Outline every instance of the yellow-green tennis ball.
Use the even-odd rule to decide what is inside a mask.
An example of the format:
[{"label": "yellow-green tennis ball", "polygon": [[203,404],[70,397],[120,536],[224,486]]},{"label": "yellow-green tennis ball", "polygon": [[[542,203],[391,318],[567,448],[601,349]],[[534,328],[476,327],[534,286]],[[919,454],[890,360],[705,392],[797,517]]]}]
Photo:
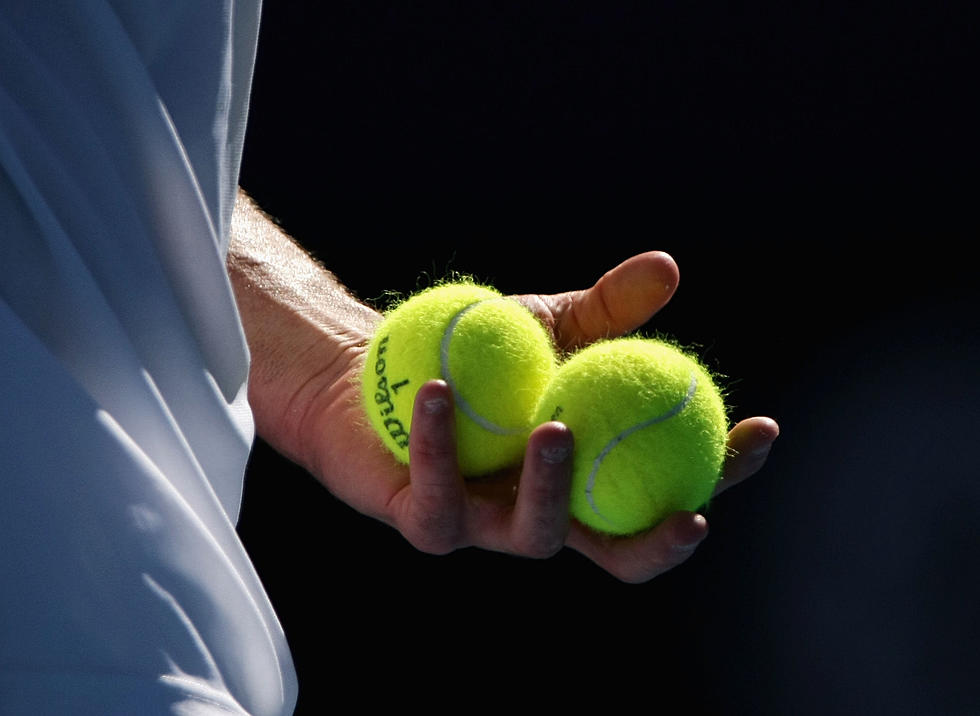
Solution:
[{"label": "yellow-green tennis ball", "polygon": [[413,404],[417,389],[430,379],[444,379],[454,392],[458,460],[461,473],[469,477],[485,474],[521,462],[537,404],[557,365],[551,337],[539,320],[524,306],[489,287],[467,282],[443,283],[415,294],[386,314],[370,344],[362,379],[362,393],[368,417],[384,443],[401,462],[408,464]]},{"label": "yellow-green tennis ball", "polygon": [[558,370],[542,401],[536,420],[561,420],[575,435],[571,513],[579,521],[603,533],[626,536],[650,528],[677,510],[695,511],[708,503],[718,479],[726,452],[727,416],[722,394],[710,375],[697,359],[665,341],[634,337],[600,341],[572,355]]}]

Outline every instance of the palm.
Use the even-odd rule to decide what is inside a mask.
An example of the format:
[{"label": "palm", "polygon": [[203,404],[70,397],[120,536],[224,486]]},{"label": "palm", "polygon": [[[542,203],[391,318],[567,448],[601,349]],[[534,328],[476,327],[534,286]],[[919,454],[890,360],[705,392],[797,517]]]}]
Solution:
[{"label": "palm", "polygon": [[326,436],[333,435],[344,436],[337,440],[325,439],[317,443],[317,452],[314,456],[314,472],[333,494],[364,514],[391,522],[386,507],[397,493],[409,485],[409,471],[384,450],[364,418],[357,379],[362,361],[363,351],[350,354],[351,362],[344,379],[336,381],[328,392],[319,399],[320,404],[312,411],[315,416],[311,424],[314,434]]},{"label": "palm", "polygon": [[[344,435],[344,440],[323,440],[318,443],[318,455],[314,457],[314,472],[333,494],[357,510],[398,527],[410,500],[410,474],[407,466],[401,464],[383,447],[364,417],[358,380],[364,352],[352,352],[346,379],[337,382],[331,392],[321,397],[321,406],[314,410],[316,417],[311,425],[317,435]],[[469,486],[482,510],[504,509],[513,497],[513,487],[518,481],[521,469],[515,468],[484,480],[470,482]]]}]

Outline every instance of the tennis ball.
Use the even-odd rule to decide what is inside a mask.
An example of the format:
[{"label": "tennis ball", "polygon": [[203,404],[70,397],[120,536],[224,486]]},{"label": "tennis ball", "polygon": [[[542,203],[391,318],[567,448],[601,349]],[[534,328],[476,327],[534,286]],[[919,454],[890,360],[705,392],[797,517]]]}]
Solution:
[{"label": "tennis ball", "polygon": [[676,510],[694,511],[704,506],[712,495],[726,452],[727,416],[721,393],[711,376],[695,357],[663,340],[635,336],[599,341],[571,355],[558,369],[540,404],[535,421],[559,420],[568,425],[575,437],[570,511],[576,519],[598,531],[615,535],[628,535],[650,528]]},{"label": "tennis ball", "polygon": [[444,379],[453,390],[456,418],[457,455],[461,473],[466,476],[484,475],[521,461],[537,404],[558,363],[551,339],[543,324],[524,306],[491,287],[465,281],[442,283],[415,294],[386,313],[370,344],[362,377],[363,401],[372,426],[398,460],[407,464],[414,398],[420,386],[431,379]]}]

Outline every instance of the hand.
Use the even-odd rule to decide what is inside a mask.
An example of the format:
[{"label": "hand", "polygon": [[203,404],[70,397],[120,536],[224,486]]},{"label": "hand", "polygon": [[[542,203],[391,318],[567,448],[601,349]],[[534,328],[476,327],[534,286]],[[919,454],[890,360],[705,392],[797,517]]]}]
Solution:
[{"label": "hand", "polygon": [[[589,531],[568,517],[572,435],[561,423],[545,423],[531,433],[523,467],[487,479],[463,481],[456,467],[452,394],[444,383],[435,380],[422,387],[417,396],[410,441],[411,469],[399,465],[379,445],[361,415],[356,378],[364,357],[363,346],[350,350],[346,379],[330,381],[316,398],[303,425],[303,434],[320,437],[314,442],[306,442],[312,453],[307,465],[332,492],[354,508],[394,526],[418,549],[439,555],[468,545],[541,559],[552,555],[566,544],[625,582],[644,582],[684,562],[708,533],[706,518],[694,513],[676,513],[649,532],[626,538],[609,538]],[[669,301],[678,283],[678,269],[668,254],[652,252],[635,256],[609,271],[592,288],[555,295],[528,295],[517,297],[546,322],[560,348],[571,350],[600,338],[621,335],[642,326]],[[740,421],[729,435],[731,458],[726,462],[717,493],[737,484],[761,468],[780,429],[770,418],[756,417]]]}]

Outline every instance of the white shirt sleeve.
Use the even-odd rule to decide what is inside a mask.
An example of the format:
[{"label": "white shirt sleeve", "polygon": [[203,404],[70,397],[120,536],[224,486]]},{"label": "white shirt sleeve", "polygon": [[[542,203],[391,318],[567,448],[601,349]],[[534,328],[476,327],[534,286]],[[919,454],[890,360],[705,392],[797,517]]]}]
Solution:
[{"label": "white shirt sleeve", "polygon": [[161,3],[85,0],[71,2],[0,0],[0,476],[4,493],[0,513],[0,714],[289,714],[296,700],[295,675],[282,629],[234,530],[253,429],[245,392],[249,358],[224,263],[242,145],[259,17],[258,2],[180,0]]}]

